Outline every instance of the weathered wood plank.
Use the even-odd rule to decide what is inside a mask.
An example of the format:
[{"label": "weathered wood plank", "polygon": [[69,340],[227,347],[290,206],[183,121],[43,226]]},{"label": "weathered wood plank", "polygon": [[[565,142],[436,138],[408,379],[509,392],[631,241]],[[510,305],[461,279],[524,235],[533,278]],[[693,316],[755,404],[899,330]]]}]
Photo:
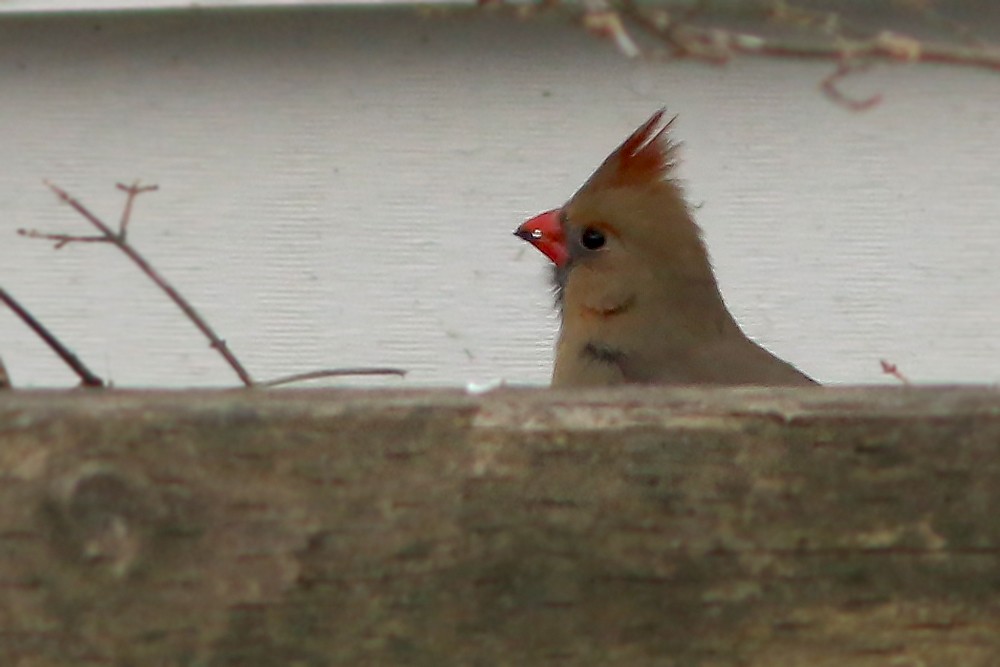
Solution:
[{"label": "weathered wood plank", "polygon": [[797,390],[635,390],[571,393],[511,389],[476,398],[453,392],[3,392],[0,403],[0,665],[782,665],[994,665],[1000,647],[1000,392],[989,388]]}]

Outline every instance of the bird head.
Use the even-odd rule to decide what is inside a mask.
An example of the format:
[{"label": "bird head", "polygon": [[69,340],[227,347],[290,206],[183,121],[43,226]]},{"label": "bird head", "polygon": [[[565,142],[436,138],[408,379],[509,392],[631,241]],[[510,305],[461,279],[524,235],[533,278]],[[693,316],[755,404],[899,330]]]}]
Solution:
[{"label": "bird head", "polygon": [[673,119],[660,126],[665,112],[661,109],[655,113],[612,152],[570,200],[560,208],[544,212],[522,223],[514,233],[537,248],[556,266],[558,276],[567,277],[572,267],[585,264],[599,271],[603,269],[626,271],[638,261],[679,273],[698,275],[710,270],[699,229],[691,218],[680,187],[672,177],[677,145],[669,139],[669,130]]}]

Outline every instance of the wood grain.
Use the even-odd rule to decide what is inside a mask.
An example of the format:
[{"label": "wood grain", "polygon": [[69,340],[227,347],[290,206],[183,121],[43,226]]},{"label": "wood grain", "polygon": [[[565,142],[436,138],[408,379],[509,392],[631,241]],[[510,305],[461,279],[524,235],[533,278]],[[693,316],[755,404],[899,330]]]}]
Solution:
[{"label": "wood grain", "polygon": [[0,663],[12,665],[838,665],[993,665],[1000,650],[1000,393],[992,389],[878,389],[828,390],[630,390],[571,393],[508,389],[479,398],[453,392],[276,391],[184,392],[4,392],[0,410]]}]

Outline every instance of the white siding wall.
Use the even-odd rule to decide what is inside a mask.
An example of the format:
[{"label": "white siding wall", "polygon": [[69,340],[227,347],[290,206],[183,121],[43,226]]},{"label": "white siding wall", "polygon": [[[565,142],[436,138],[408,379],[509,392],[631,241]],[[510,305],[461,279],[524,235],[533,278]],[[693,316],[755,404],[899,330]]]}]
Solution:
[{"label": "white siding wall", "polygon": [[[885,103],[867,114],[851,113],[830,103],[816,89],[827,66],[800,62],[744,61],[723,69],[692,63],[664,65],[627,61],[607,45],[560,21],[518,23],[497,17],[420,19],[408,11],[248,12],[0,20],[0,281],[102,375],[122,386],[232,385],[236,378],[168,301],[114,249],[86,244],[62,249],[15,236],[18,227],[88,233],[87,225],[43,187],[42,178],[53,179],[113,221],[121,207],[114,183],[139,178],[162,188],[138,201],[131,240],[202,310],[258,379],[332,365],[391,364],[412,370],[406,381],[364,379],[363,384],[454,384],[500,377],[515,383],[547,382],[555,327],[544,259],[510,234],[527,215],[560,204],[627,133],[663,103],[680,116],[675,132],[685,143],[682,173],[708,240],[726,299],[751,335],[822,381],[834,383],[884,382],[877,360],[888,357],[917,382],[995,382],[1000,380],[1000,112],[1000,78],[992,74],[934,67],[883,67],[844,83],[849,92],[885,94]],[[0,310],[0,354],[18,386],[68,386],[76,380],[11,313]]]}]

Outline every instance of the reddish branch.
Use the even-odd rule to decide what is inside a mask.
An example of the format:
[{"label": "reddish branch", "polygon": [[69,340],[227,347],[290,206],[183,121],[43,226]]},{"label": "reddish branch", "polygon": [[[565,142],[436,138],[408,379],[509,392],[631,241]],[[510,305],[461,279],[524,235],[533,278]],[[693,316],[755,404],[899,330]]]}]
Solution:
[{"label": "reddish branch", "polygon": [[70,243],[84,242],[93,243],[110,243],[120,250],[175,303],[185,315],[208,339],[211,347],[220,353],[246,387],[259,386],[274,386],[304,380],[352,375],[390,375],[405,376],[405,371],[393,368],[352,368],[323,370],[289,376],[258,385],[228,347],[225,341],[217,335],[207,322],[183,296],[132,246],[127,241],[127,230],[136,197],[141,194],[157,190],[157,185],[141,186],[137,181],[131,185],[117,184],[118,188],[126,193],[126,199],[117,232],[86,208],[82,203],[54,184],[46,181],[46,185],[64,202],[68,204],[100,232],[100,236],[83,236],[43,233],[36,230],[19,229],[18,233],[23,236],[54,241],[56,250]]},{"label": "reddish branch", "polygon": [[908,378],[899,370],[897,365],[888,361],[883,359],[880,363],[883,373],[891,376],[895,378],[905,385],[909,385],[912,384]]},{"label": "reddish branch", "polygon": [[101,233],[101,237],[78,237],[61,234],[46,234],[31,230],[18,230],[19,234],[33,238],[39,238],[56,241],[56,249],[73,242],[104,242],[113,244],[120,250],[170,298],[188,318],[208,339],[212,348],[216,349],[233,369],[245,386],[252,386],[254,381],[244,367],[228,348],[224,340],[220,338],[187,300],[164,278],[157,272],[147,260],[126,241],[127,227],[133,206],[134,199],[140,194],[156,190],[157,186],[142,186],[137,182],[129,186],[117,184],[118,188],[127,194],[126,202],[117,233],[81,203],[55,184],[45,181],[46,185],[63,201],[75,210]]},{"label": "reddish branch", "polygon": [[[591,31],[614,42],[623,54],[632,58],[643,54],[636,36],[645,35],[667,45],[674,58],[693,58],[716,64],[724,64],[737,55],[825,60],[836,63],[837,69],[821,81],[821,88],[830,99],[852,110],[867,110],[878,104],[880,95],[857,101],[844,93],[837,87],[846,76],[860,71],[873,62],[932,63],[981,68],[1000,72],[1000,48],[975,39],[968,27],[942,18],[923,5],[914,6],[926,23],[944,25],[963,40],[962,44],[926,41],[892,30],[866,30],[850,24],[841,13],[814,11],[795,7],[787,1],[774,1],[763,6],[761,18],[773,27],[789,27],[799,34],[807,30],[808,41],[716,26],[697,25],[695,19],[705,19],[710,3],[697,2],[684,9],[671,10],[630,0],[592,0],[583,3],[582,24]],[[724,16],[717,8],[713,15]]]},{"label": "reddish branch", "polygon": [[[81,385],[87,387],[101,387],[105,385],[102,379],[92,373],[80,359],[66,347],[40,322],[8,293],[0,287],[0,299],[30,328],[77,374],[81,381]],[[0,387],[4,386],[4,379],[9,384],[5,372],[0,364]]]},{"label": "reddish branch", "polygon": [[331,369],[314,371],[295,374],[259,383],[263,387],[272,387],[312,380],[332,377],[355,376],[392,375],[402,377],[406,376],[406,371],[393,368],[365,368],[360,367],[356,368]]},{"label": "reddish branch", "polygon": [[865,99],[859,99],[853,98],[843,93],[838,86],[841,80],[850,75],[867,69],[871,63],[863,63],[856,65],[846,61],[841,61],[835,71],[823,79],[821,83],[822,90],[831,99],[845,107],[854,111],[863,111],[873,108],[882,102],[882,95],[877,94]]}]

